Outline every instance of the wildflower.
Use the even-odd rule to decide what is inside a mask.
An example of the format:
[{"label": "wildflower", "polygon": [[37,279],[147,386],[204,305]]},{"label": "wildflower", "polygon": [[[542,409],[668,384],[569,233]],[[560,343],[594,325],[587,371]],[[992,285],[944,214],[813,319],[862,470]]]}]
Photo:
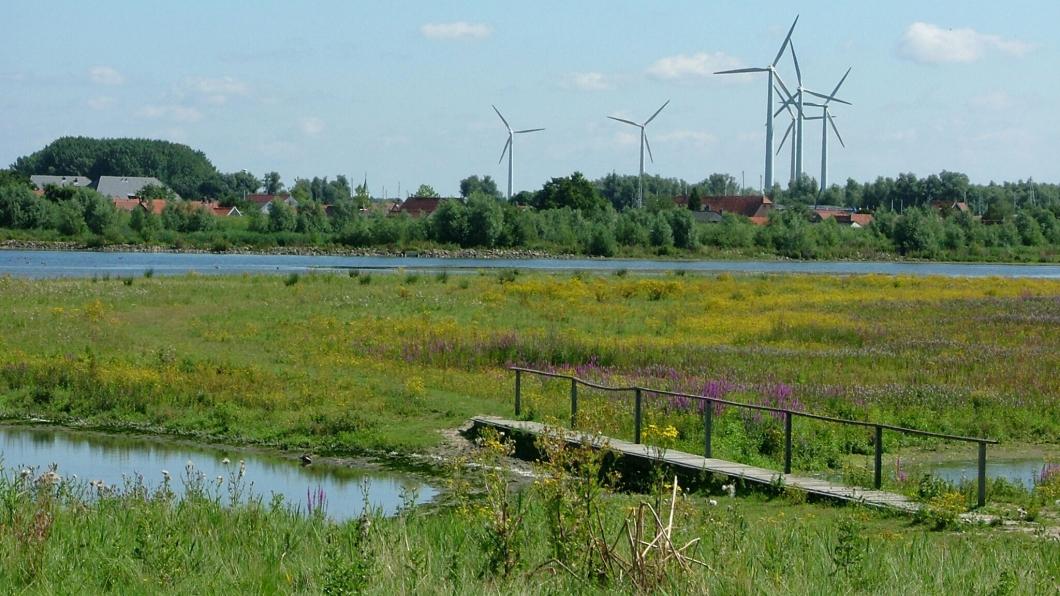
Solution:
[{"label": "wildflower", "polygon": [[161,472],[162,472],[163,479],[168,482],[170,479],[170,474],[168,470],[163,469]]},{"label": "wildflower", "polygon": [[221,460],[221,464],[226,466],[230,464],[230,462],[229,458],[226,457]]},{"label": "wildflower", "polygon": [[710,499],[709,498],[708,503],[711,507],[715,507],[718,506],[718,501],[714,499]]},{"label": "wildflower", "polygon": [[29,468],[25,468],[20,471],[20,479],[25,479],[32,475],[32,470]]},{"label": "wildflower", "polygon": [[219,475],[216,477],[216,481],[218,485],[219,486],[224,483],[222,482],[224,481],[223,476]]},{"label": "wildflower", "polygon": [[730,498],[735,498],[736,486],[734,482],[721,486],[722,490],[727,493]]}]

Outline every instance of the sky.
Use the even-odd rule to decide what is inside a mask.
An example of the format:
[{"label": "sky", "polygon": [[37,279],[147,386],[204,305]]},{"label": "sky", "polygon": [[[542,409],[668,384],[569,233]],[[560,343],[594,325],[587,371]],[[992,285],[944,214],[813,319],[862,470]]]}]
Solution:
[{"label": "sky", "polygon": [[[366,176],[373,195],[404,196],[423,182],[451,196],[466,175],[491,175],[504,189],[508,167],[497,163],[508,133],[490,106],[495,104],[516,129],[545,127],[546,131],[516,136],[514,190],[534,190],[549,179],[580,171],[592,179],[612,172],[637,173],[639,131],[606,118],[608,114],[643,122],[668,99],[671,103],[647,128],[655,162],[646,161],[646,172],[698,182],[713,172],[727,172],[757,187],[765,164],[766,76],[716,76],[713,70],[765,65],[774,57],[796,13],[800,17],[793,36],[806,88],[828,93],[849,66],[854,68],[838,95],[854,105],[831,109],[846,147],[829,138],[829,181],[868,180],[909,171],[922,176],[945,170],[966,172],[974,182],[1028,179],[1057,182],[1060,177],[1060,112],[1052,107],[1060,93],[1060,60],[1055,33],[1060,7],[1056,0],[993,2],[958,0],[865,2],[689,0],[663,2],[601,1],[219,1],[145,2],[141,1],[51,2],[8,2],[0,45],[0,165],[6,165],[64,135],[169,139],[203,151],[221,171],[279,172],[288,184],[298,177],[346,175],[356,182]],[[803,168],[816,179],[820,174],[821,123],[806,122]],[[777,159],[778,180],[788,180],[790,154],[785,150]],[[789,87],[796,81],[789,55],[777,66]],[[777,118],[777,144],[791,119]]]}]

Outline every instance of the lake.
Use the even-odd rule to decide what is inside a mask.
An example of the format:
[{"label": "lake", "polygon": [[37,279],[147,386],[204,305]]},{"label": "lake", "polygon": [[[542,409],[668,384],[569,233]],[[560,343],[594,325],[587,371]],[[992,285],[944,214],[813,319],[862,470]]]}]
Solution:
[{"label": "lake", "polygon": [[827,261],[791,261],[655,260],[570,258],[519,259],[313,256],[239,254],[0,250],[0,275],[27,278],[44,278],[110,276],[139,276],[150,269],[155,275],[178,275],[193,272],[204,274],[277,274],[345,271],[350,269],[391,271],[396,269],[467,271],[516,268],[529,270],[611,272],[623,269],[642,272],[665,272],[670,271],[752,273],[863,274],[970,277],[1045,278],[1060,279],[1060,265],[1042,265],[915,262]]}]

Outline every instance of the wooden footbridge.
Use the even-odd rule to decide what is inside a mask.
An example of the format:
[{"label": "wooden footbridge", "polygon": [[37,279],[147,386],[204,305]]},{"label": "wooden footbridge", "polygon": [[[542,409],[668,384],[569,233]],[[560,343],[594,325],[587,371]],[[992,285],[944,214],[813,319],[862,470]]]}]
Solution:
[{"label": "wooden footbridge", "polygon": [[[920,508],[919,504],[905,496],[880,490],[882,482],[882,463],[884,431],[978,444],[978,506],[983,507],[986,499],[986,445],[998,443],[991,439],[948,435],[884,424],[828,417],[794,410],[640,387],[613,387],[601,385],[572,376],[518,367],[510,367],[515,374],[515,420],[484,416],[473,418],[476,427],[489,427],[509,433],[539,435],[547,432],[560,433],[566,441],[577,444],[590,443],[627,457],[661,463],[680,469],[692,471],[703,471],[760,484],[790,487],[817,496],[906,512],[914,512]],[[874,487],[870,489],[845,485],[821,479],[791,473],[793,419],[799,417],[837,424],[874,428]],[[783,472],[712,458],[713,411],[715,405],[769,412],[782,418],[784,422],[784,468]],[[703,402],[704,453],[699,455],[668,449],[664,450],[641,443],[644,402],[647,395],[677,397]],[[579,385],[608,392],[632,393],[633,399],[634,438],[633,442],[577,431],[578,393]],[[542,423],[517,419],[522,415],[522,375],[527,375],[568,380],[570,384],[571,429],[549,429]]]}]

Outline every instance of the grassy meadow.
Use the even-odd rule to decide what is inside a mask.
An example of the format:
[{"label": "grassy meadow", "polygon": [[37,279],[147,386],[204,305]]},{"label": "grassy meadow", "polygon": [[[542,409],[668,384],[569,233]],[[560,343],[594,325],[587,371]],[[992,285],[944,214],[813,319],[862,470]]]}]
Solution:
[{"label": "grassy meadow", "polygon": [[[1060,376],[1060,280],[791,276],[650,276],[493,273],[454,275],[405,272],[394,274],[139,277],[42,281],[0,278],[0,413],[7,418],[33,416],[105,426],[127,426],[334,452],[426,449],[442,440],[436,430],[457,426],[473,414],[511,414],[514,379],[504,366],[514,364],[571,372],[599,382],[657,387],[947,432],[989,436],[1009,442],[1060,443]],[[775,421],[720,411],[718,445],[752,457],[768,439]],[[586,423],[630,428],[633,411],[629,395],[608,399],[583,390],[580,407]],[[568,416],[568,387],[560,381],[526,381],[526,407],[536,418]],[[648,396],[646,421],[673,424],[682,432],[677,442],[697,440],[695,411],[688,405]],[[861,438],[836,434],[831,441],[849,453]],[[833,460],[839,453],[825,453],[812,459]],[[802,435],[819,432],[808,423]]]},{"label": "grassy meadow", "polygon": [[[610,385],[632,384],[945,432],[996,437],[1011,449],[1032,443],[1048,450],[1060,445],[1060,281],[862,276],[603,275],[500,272],[460,274],[429,273],[137,277],[46,281],[0,278],[0,417],[150,431],[324,453],[413,452],[435,449],[445,441],[440,430],[459,426],[472,415],[512,413],[513,364],[565,372]],[[477,476],[455,462],[447,505],[337,523],[261,499],[230,507],[221,489],[194,485],[185,499],[139,486],[102,489],[0,469],[0,591],[59,592],[554,593],[558,592],[871,593],[1047,593],[1058,588],[1060,549],[1046,534],[977,527],[951,532],[972,496],[971,488],[924,483],[897,464],[907,450],[974,449],[888,434],[886,484],[928,501],[927,515],[914,521],[848,507],[812,504],[793,492],[733,497],[697,493],[679,497],[673,543],[699,539],[688,567],[653,553],[632,573],[621,572],[623,529],[645,500],[664,512],[670,492],[662,478],[644,497],[610,492],[599,481],[592,455],[543,467],[536,482],[518,493],[492,464]],[[795,467],[869,483],[870,433],[800,420],[795,423]],[[777,419],[719,407],[715,412],[715,455],[776,467],[782,454],[782,426]],[[646,439],[666,448],[700,450],[703,420],[695,403],[646,394]],[[994,482],[989,498],[1009,502],[1002,519],[1044,522],[1039,533],[1055,530],[1060,509],[1060,466],[1031,492]],[[578,426],[628,438],[632,425],[631,398],[580,389]],[[526,377],[523,383],[524,415],[541,420],[569,421],[569,383]]]}]

